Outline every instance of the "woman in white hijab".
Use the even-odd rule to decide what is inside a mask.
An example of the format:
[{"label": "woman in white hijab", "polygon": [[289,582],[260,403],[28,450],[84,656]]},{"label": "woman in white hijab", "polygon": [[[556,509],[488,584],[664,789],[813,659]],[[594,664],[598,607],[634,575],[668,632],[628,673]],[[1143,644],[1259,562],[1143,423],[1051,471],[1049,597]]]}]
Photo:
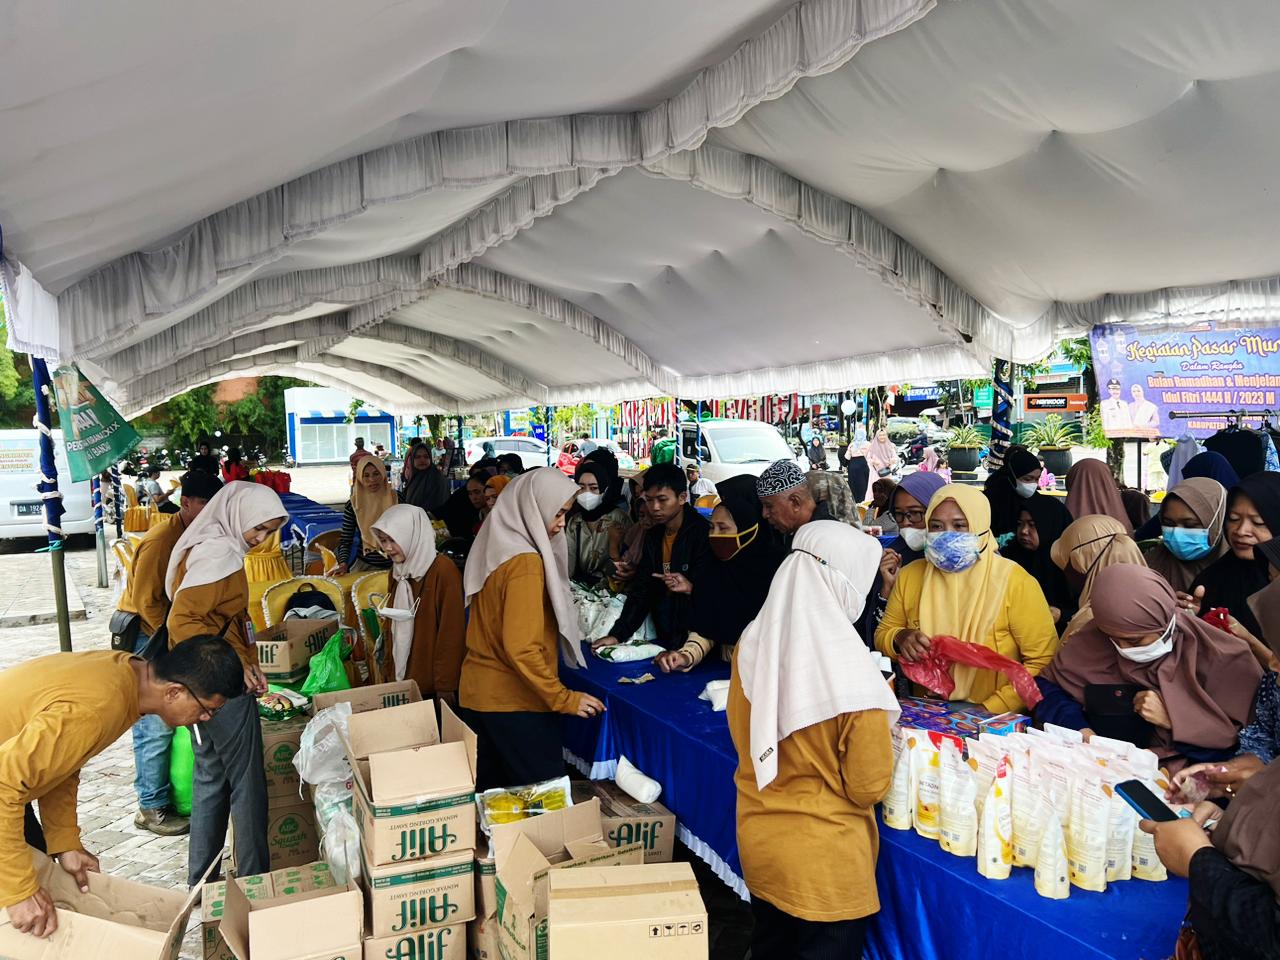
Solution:
[{"label": "woman in white hijab", "polygon": [[777,570],[761,614],[745,629],[736,650],[728,702],[728,723],[739,757],[737,775],[737,833],[744,878],[750,891],[755,924],[751,953],[754,960],[780,960],[802,956],[861,956],[867,917],[879,911],[875,874],[879,838],[873,808],[889,791],[893,760],[890,730],[899,713],[897,701],[854,624],[859,620],[882,555],[878,541],[844,523],[822,519],[800,527],[790,555]]},{"label": "woman in white hijab", "polygon": [[234,818],[237,871],[246,876],[270,870],[270,853],[267,836],[267,801],[261,732],[255,696],[266,692],[248,616],[249,587],[244,568],[245,555],[283,525],[288,514],[274,490],[255,482],[229,482],[212,498],[178,540],[171,555],[166,576],[166,590],[172,602],[167,621],[169,648],[196,636],[223,635],[239,655],[245,668],[246,695],[231,699],[207,722],[193,729],[195,760],[189,852],[189,886],[199,883],[224,846],[229,816]]},{"label": "woman in white hijab", "polygon": [[426,512],[418,506],[401,504],[390,507],[371,525],[381,550],[393,563],[391,575],[392,592],[388,606],[402,612],[390,621],[390,641],[383,644],[383,675],[386,680],[414,679],[425,697],[441,697],[455,706],[465,645],[465,619],[461,572],[449,557],[437,554],[434,529]]},{"label": "woman in white hijab", "polygon": [[469,554],[464,575],[464,592],[471,607],[459,695],[463,717],[479,737],[478,789],[524,785],[563,775],[564,766],[559,714],[595,717],[603,713],[604,705],[594,697],[564,687],[557,671],[557,649],[572,668],[583,665],[577,615],[568,588],[567,547],[563,534],[566,515],[576,500],[578,485],[558,470],[539,467],[513,480],[496,501]]}]

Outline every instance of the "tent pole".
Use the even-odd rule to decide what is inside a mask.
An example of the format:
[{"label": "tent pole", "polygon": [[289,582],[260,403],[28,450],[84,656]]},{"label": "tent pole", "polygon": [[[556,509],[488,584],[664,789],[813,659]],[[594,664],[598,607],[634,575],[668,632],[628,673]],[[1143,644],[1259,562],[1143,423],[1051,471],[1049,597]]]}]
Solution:
[{"label": "tent pole", "polygon": [[111,472],[112,494],[115,512],[116,539],[123,539],[123,528],[124,500],[120,470],[118,464],[111,465]]},{"label": "tent pole", "polygon": [[99,588],[109,587],[105,529],[101,479],[100,475],[95,475],[91,482],[91,488],[94,513],[96,547],[97,559],[97,584]]},{"label": "tent pole", "polygon": [[32,368],[36,410],[32,423],[39,434],[41,478],[37,486],[44,503],[48,546],[42,549],[50,554],[61,652],[72,651],[65,570],[65,557],[61,524],[64,508],[58,486],[54,447],[52,438],[50,404],[51,382],[46,363],[43,359],[31,355],[29,359]]}]

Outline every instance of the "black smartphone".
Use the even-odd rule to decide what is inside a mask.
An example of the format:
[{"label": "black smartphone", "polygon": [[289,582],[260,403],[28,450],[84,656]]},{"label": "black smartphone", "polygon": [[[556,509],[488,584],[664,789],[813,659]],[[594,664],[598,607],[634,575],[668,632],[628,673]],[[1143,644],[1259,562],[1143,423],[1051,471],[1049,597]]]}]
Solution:
[{"label": "black smartphone", "polygon": [[1135,779],[1117,783],[1115,790],[1129,805],[1145,819],[1161,822],[1175,821],[1180,818],[1177,813],[1140,781]]}]

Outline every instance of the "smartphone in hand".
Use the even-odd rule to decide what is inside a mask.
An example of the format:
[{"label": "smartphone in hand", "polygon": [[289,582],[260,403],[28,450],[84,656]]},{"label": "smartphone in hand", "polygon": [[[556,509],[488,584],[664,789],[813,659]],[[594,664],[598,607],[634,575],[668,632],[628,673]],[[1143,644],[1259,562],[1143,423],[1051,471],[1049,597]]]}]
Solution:
[{"label": "smartphone in hand", "polygon": [[1160,822],[1174,821],[1180,819],[1179,815],[1143,783],[1137,779],[1120,782],[1116,785],[1115,790],[1137,813],[1145,819]]}]

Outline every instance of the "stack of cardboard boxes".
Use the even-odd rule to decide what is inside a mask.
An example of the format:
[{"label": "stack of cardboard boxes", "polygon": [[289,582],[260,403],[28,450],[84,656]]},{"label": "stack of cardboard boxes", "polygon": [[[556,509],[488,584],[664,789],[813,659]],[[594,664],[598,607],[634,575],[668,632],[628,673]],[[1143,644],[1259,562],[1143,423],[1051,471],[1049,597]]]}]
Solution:
[{"label": "stack of cardboard boxes", "polygon": [[352,714],[344,743],[354,775],[353,812],[360,829],[363,886],[366,896],[369,939],[365,946],[365,957],[406,956],[461,960],[466,956],[466,923],[475,917],[475,852],[477,836],[475,796],[476,737],[445,704],[439,704],[440,720],[437,724],[437,704],[422,701],[415,685],[405,693],[406,704]]}]

